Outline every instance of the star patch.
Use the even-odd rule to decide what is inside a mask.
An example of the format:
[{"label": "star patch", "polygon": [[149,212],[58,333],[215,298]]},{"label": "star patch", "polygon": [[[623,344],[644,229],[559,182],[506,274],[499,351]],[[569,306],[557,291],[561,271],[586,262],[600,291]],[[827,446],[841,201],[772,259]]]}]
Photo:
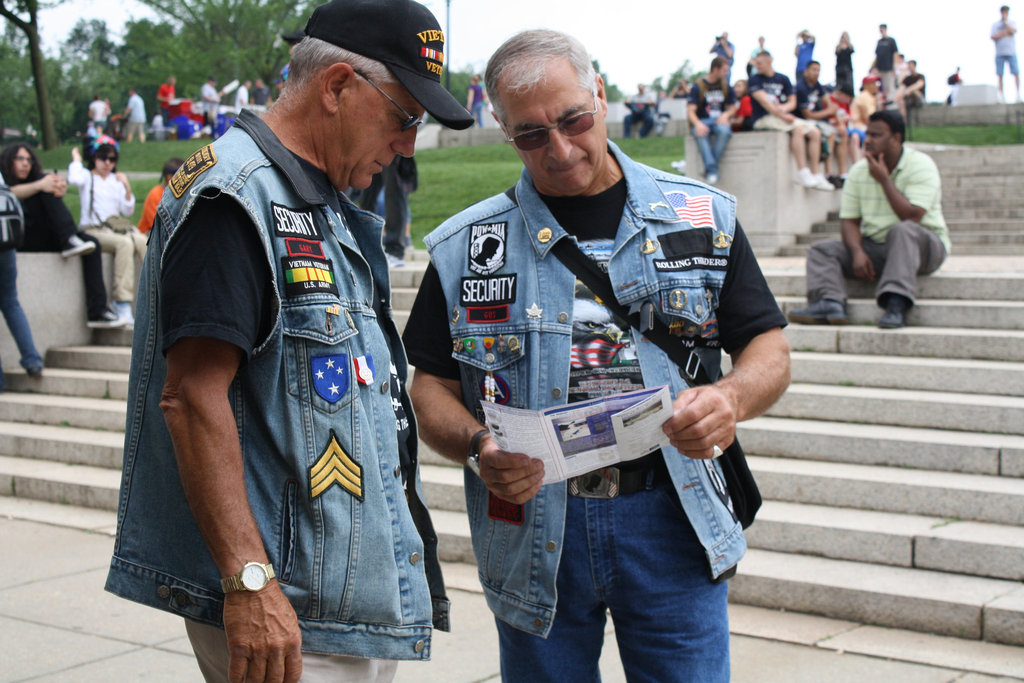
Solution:
[{"label": "star patch", "polygon": [[335,403],[343,397],[347,392],[349,384],[348,358],[346,354],[313,355],[310,363],[313,388],[319,396],[330,403]]},{"label": "star patch", "polygon": [[335,484],[341,487],[360,501],[364,500],[363,492],[362,469],[360,465],[351,459],[341,446],[332,428],[328,442],[323,452],[317,461],[309,468],[310,495],[314,500]]}]

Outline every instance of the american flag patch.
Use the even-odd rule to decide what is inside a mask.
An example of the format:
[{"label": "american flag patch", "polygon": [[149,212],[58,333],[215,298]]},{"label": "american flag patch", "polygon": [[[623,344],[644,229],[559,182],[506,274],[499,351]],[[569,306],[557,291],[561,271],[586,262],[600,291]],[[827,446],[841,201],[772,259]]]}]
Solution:
[{"label": "american flag patch", "polygon": [[421,56],[435,60],[439,62],[443,62],[444,61],[442,52],[437,50],[425,47],[421,47]]},{"label": "american flag patch", "polygon": [[670,192],[665,195],[680,218],[689,222],[696,227],[716,227],[712,210],[712,197],[708,195],[692,197],[682,192]]}]

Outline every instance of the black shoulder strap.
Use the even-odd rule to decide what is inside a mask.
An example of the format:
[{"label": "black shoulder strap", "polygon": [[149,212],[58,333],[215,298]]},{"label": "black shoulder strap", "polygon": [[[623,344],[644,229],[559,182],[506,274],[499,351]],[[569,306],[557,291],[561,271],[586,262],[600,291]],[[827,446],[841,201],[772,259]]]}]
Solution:
[{"label": "black shoulder strap", "polygon": [[[552,248],[552,253],[594,293],[609,310],[622,319],[628,321],[633,328],[652,342],[658,345],[680,369],[680,374],[693,386],[713,383],[704,369],[696,352],[683,347],[662,321],[652,314],[647,326],[642,323],[640,313],[632,313],[616,299],[609,277],[600,268],[593,260],[586,256],[570,238],[565,237],[558,240]],[[515,192],[515,186],[511,186],[504,193],[514,203],[518,204]]]}]

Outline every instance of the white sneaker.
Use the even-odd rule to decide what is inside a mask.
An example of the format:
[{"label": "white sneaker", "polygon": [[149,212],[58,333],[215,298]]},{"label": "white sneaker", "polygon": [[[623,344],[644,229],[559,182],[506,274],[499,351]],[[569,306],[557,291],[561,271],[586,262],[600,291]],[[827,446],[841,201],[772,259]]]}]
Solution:
[{"label": "white sneaker", "polygon": [[78,235],[72,235],[67,239],[66,248],[60,252],[62,257],[65,259],[78,255],[83,255],[88,254],[94,251],[96,247],[94,242],[81,239]]},{"label": "white sneaker", "polygon": [[686,160],[679,160],[670,163],[670,164],[676,172],[680,174],[684,174],[686,169]]},{"label": "white sneaker", "polygon": [[831,192],[835,190],[835,186],[825,178],[826,177],[821,173],[812,176],[815,181],[814,189]]},{"label": "white sneaker", "polygon": [[713,185],[717,184],[719,177],[717,173],[708,173],[705,179],[708,184]]},{"label": "white sneaker", "polygon": [[797,173],[796,183],[808,188],[813,188],[817,186],[816,180],[807,167],[805,167],[800,169]]},{"label": "white sneaker", "polygon": [[386,254],[386,258],[388,263],[389,268],[398,268],[405,267],[405,262],[402,258],[394,256],[390,254]]},{"label": "white sneaker", "polygon": [[115,302],[114,306],[119,320],[126,327],[133,327],[134,323],[134,319],[130,302]]}]

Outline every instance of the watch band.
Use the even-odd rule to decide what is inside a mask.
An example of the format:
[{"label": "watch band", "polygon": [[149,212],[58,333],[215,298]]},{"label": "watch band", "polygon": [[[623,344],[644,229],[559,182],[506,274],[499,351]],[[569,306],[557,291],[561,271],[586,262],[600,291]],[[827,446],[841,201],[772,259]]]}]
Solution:
[{"label": "watch band", "polygon": [[269,563],[265,564],[257,562],[247,562],[239,572],[235,574],[221,579],[222,592],[226,593],[250,590],[242,583],[242,574],[251,566],[257,566],[262,569],[266,577],[264,585],[252,592],[262,590],[276,575],[273,565]]},{"label": "watch band", "polygon": [[471,439],[469,451],[467,456],[466,465],[478,476],[480,475],[479,466],[479,449],[480,443],[483,437],[489,434],[489,430],[485,428],[476,432]]}]

